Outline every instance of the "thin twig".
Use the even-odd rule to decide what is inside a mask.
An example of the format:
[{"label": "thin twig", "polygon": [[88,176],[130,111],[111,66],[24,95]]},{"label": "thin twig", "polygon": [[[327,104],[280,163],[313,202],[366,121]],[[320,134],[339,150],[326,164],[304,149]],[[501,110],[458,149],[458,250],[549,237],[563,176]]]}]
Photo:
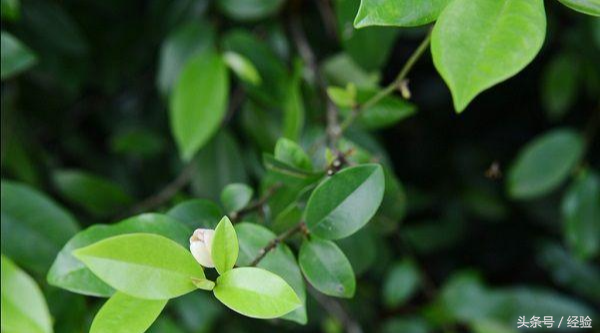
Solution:
[{"label": "thin twig", "polygon": [[245,207],[237,211],[231,212],[229,214],[230,219],[235,222],[239,221],[242,217],[249,213],[260,210],[265,206],[268,201],[276,192],[276,191],[282,187],[282,183],[276,183],[267,189],[263,195],[259,199]]},{"label": "thin twig", "polygon": [[352,317],[346,310],[340,302],[334,299],[320,293],[313,288],[308,284],[307,290],[313,297],[329,314],[338,319],[340,323],[344,326],[346,332],[351,333],[364,333],[359,323],[355,321]]},{"label": "thin twig", "polygon": [[389,85],[365,102],[359,105],[351,115],[341,124],[340,129],[342,134],[356,119],[361,113],[373,106],[392,93],[400,88],[409,73],[420,58],[425,52],[429,46],[431,39],[431,30],[423,40],[404,65],[395,79]]},{"label": "thin twig", "polygon": [[192,160],[186,164],[178,176],[173,181],[169,183],[157,193],[143,200],[136,204],[124,213],[119,215],[120,218],[144,212],[151,210],[163,204],[169,200],[190,182],[194,173],[195,167],[194,160]]},{"label": "thin twig", "polygon": [[295,226],[287,230],[272,240],[264,247],[260,250],[258,255],[250,264],[250,266],[255,266],[259,264],[262,259],[271,251],[275,249],[277,245],[283,242],[287,239],[299,232],[303,232],[306,233],[306,226],[304,222],[300,222]]}]

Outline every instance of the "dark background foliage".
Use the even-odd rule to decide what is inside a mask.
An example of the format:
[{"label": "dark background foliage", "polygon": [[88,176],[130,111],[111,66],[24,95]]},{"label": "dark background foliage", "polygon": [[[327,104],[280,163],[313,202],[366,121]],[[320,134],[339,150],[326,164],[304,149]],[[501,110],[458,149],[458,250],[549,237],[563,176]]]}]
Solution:
[{"label": "dark background foliage", "polygon": [[[600,288],[597,257],[581,264],[565,250],[560,204],[567,185],[542,198],[524,202],[509,199],[505,189],[505,172],[526,142],[551,129],[567,126],[582,132],[588,142],[584,166],[597,171],[600,166],[600,144],[595,136],[600,120],[600,25],[597,19],[571,12],[555,1],[546,1],[548,26],[546,42],[540,54],[523,72],[480,95],[461,115],[453,112],[450,93],[433,66],[428,52],[409,75],[413,102],[419,108],[415,116],[373,134],[392,162],[395,173],[405,188],[408,205],[406,217],[389,227],[371,226],[344,246],[359,276],[356,298],[338,303],[308,296],[309,322],[306,327],[286,322],[263,322],[240,317],[207,299],[191,298],[172,304],[153,328],[158,332],[340,331],[347,320],[358,322],[365,332],[383,329],[408,332],[436,331],[459,332],[473,330],[462,324],[442,324],[453,315],[436,308],[451,278],[466,270],[477,273],[488,288],[509,294],[514,286],[549,289],[555,299],[564,297],[593,309],[598,304]],[[157,87],[161,46],[173,30],[186,21],[197,20],[214,25],[217,44],[230,29],[244,29],[270,45],[280,56],[286,67],[291,69],[296,50],[289,31],[290,18],[300,18],[319,63],[342,50],[343,30],[331,31],[337,24],[334,10],[319,8],[332,5],[329,1],[289,1],[276,13],[252,22],[231,19],[214,3],[188,0],[172,1],[71,1],[23,0],[19,21],[2,20],[2,30],[11,32],[36,53],[39,62],[30,71],[2,83],[2,178],[22,181],[44,191],[75,213],[82,226],[114,221],[127,207],[97,217],[62,197],[53,177],[59,169],[81,169],[117,182],[137,201],[152,195],[176,177],[182,168],[169,128],[168,102]],[[372,69],[381,71],[382,83],[390,83],[426,33],[427,28],[402,29],[374,28],[372,45],[361,45],[348,52]],[[259,146],[248,133],[243,117],[244,107],[237,107],[227,127],[239,145],[244,160],[235,160],[242,172],[228,175],[217,169],[197,176],[214,178],[214,188],[201,188],[201,194],[217,198],[223,184],[241,180],[260,185]],[[100,303],[96,300],[68,294],[43,284],[43,277],[37,277],[47,294],[58,332],[77,332],[89,322]],[[410,257],[423,275],[421,285],[410,300],[392,308],[384,306],[381,284],[393,263]],[[578,73],[574,84],[565,79],[550,85],[544,83],[554,60],[564,56],[570,57],[570,71]],[[324,124],[324,109],[315,99],[317,92],[305,83],[303,90],[308,117],[313,124]],[[562,93],[573,90],[562,117],[552,118],[550,95]],[[385,57],[385,40],[392,30],[398,33]],[[349,1],[333,1],[334,6],[345,6],[354,11]],[[231,152],[217,148],[216,159]],[[179,194],[170,203],[187,198],[189,194]],[[475,307],[478,300],[462,298]],[[571,278],[576,270],[582,275]],[[490,168],[499,171],[490,176]],[[379,65],[376,57],[385,58]]]}]

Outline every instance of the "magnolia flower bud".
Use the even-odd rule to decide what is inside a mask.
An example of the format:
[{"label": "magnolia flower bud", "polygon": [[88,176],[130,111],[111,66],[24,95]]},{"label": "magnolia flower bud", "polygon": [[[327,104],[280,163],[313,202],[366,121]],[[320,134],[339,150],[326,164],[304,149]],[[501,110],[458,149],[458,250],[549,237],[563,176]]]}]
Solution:
[{"label": "magnolia flower bud", "polygon": [[209,268],[213,268],[214,264],[211,255],[212,241],[214,234],[214,230],[210,229],[199,229],[201,228],[195,230],[193,234],[190,238],[190,251],[195,259],[199,263],[203,266]]}]

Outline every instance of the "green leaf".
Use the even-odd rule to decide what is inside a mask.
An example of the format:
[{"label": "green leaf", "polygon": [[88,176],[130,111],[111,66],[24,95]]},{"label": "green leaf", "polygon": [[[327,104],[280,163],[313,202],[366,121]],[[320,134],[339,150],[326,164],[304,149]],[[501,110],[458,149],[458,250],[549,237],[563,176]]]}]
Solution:
[{"label": "green leaf", "polygon": [[354,273],[350,263],[344,254],[335,243],[315,237],[311,237],[310,240],[305,240],[302,244],[299,254],[299,264],[304,275],[311,285],[324,294],[336,297],[350,298],[354,296],[356,284]]},{"label": "green leaf", "polygon": [[193,230],[200,228],[214,229],[224,214],[220,207],[212,201],[204,199],[191,199],[193,200],[188,200],[176,205],[167,212],[167,215],[183,223]]},{"label": "green leaf", "polygon": [[559,0],[562,4],[576,11],[593,16],[600,17],[600,2],[597,0]]},{"label": "green leaf", "polygon": [[73,251],[113,236],[131,233],[151,233],[163,236],[176,241],[183,246],[188,246],[191,230],[187,228],[176,220],[160,214],[142,214],[111,225],[95,225],[90,227],[71,238],[58,255],[48,273],[47,279],[49,284],[77,293],[94,296],[109,297],[114,293],[114,289],[98,278],[81,262],[72,255]]},{"label": "green leaf", "polygon": [[20,0],[2,0],[1,3],[1,15],[2,19],[6,19],[8,21],[14,21],[19,19],[20,15],[20,6],[21,8]]},{"label": "green leaf", "polygon": [[356,87],[351,83],[349,83],[346,88],[342,88],[333,86],[327,87],[327,93],[329,97],[338,107],[345,108],[351,108],[356,107],[358,103],[356,99]]},{"label": "green leaf", "polygon": [[233,19],[243,21],[254,21],[273,15],[282,7],[284,0],[218,0],[217,3],[218,7],[224,14]]},{"label": "green leaf", "polygon": [[211,255],[216,269],[221,275],[230,270],[234,267],[238,257],[239,248],[237,235],[231,222],[227,216],[225,215],[216,227],[212,242]]},{"label": "green leaf", "polygon": [[238,183],[234,183],[226,186],[221,193],[221,201],[227,212],[234,212],[239,210],[247,206],[250,202],[252,198],[254,190],[249,186],[245,184]]},{"label": "green leaf", "polygon": [[382,326],[381,333],[397,333],[401,332],[414,333],[428,333],[432,332],[432,328],[430,326],[427,321],[419,317],[398,317],[386,320]]},{"label": "green leaf", "polygon": [[361,0],[361,4],[354,22],[355,28],[360,28],[370,26],[386,26],[411,27],[423,25],[435,21],[441,12],[451,0]]},{"label": "green leaf", "polygon": [[220,55],[213,53],[203,53],[190,59],[185,66],[175,88],[171,102],[170,118],[172,131],[178,146],[182,159],[189,161],[210,139],[217,131],[221,124],[226,112],[229,89],[229,80],[225,63]]},{"label": "green leaf", "polygon": [[78,231],[78,224],[70,214],[44,194],[28,186],[15,182],[3,180],[1,184],[1,251],[15,260],[19,265],[40,275],[45,274],[62,246]]},{"label": "green leaf", "polygon": [[541,196],[550,192],[562,183],[569,175],[581,158],[584,151],[584,142],[579,134],[569,129],[556,129],[538,137],[522,148],[508,172],[507,185],[508,192],[511,197],[517,199],[529,199]]},{"label": "green leaf", "polygon": [[340,86],[346,86],[350,83],[360,89],[376,89],[378,86],[379,78],[379,74],[375,72],[367,72],[362,68],[350,57],[345,53],[340,53],[325,60],[322,66],[323,71],[329,81],[333,84]]},{"label": "green leaf", "polygon": [[[306,301],[306,293],[304,281],[299,267],[296,261],[295,256],[289,247],[284,244],[279,244],[271,251],[258,263],[257,267],[265,269],[282,277],[294,290],[303,305],[282,317],[282,318],[302,324],[307,324]],[[261,249],[268,245],[276,236],[273,232],[262,226],[251,223],[238,223],[235,227],[239,239],[240,251],[237,266],[246,266],[253,262],[259,254]]]},{"label": "green leaf", "polygon": [[10,33],[2,31],[0,36],[1,42],[1,72],[0,74],[2,81],[16,75],[32,67],[37,61],[36,56],[24,45],[15,37],[10,34]]},{"label": "green leaf", "polygon": [[[172,311],[177,315],[178,321],[181,327],[186,329],[185,332],[203,332],[207,333],[213,331],[214,327],[214,323],[218,320],[222,313],[226,310],[211,293],[199,292],[194,292],[170,301],[172,305]],[[164,333],[163,331],[157,330],[156,333]]]},{"label": "green leaf", "polygon": [[389,308],[395,308],[405,303],[409,298],[413,296],[420,286],[421,278],[418,268],[414,262],[410,260],[403,260],[403,261],[396,263],[387,274],[384,281],[383,290],[383,297],[385,305]]},{"label": "green leaf", "polygon": [[275,148],[274,156],[276,159],[294,167],[305,170],[310,171],[312,170],[312,163],[309,157],[299,144],[293,141],[285,138],[282,138],[277,141]]},{"label": "green leaf", "polygon": [[327,239],[341,239],[354,233],[364,226],[373,217],[382,201],[385,186],[383,170],[381,166],[374,164],[366,164],[345,169],[326,180],[315,189],[308,201],[305,214],[307,226],[310,232],[317,236]]},{"label": "green leaf", "polygon": [[40,289],[32,278],[2,254],[1,259],[1,328],[2,332],[48,333],[53,331],[50,315],[46,302]]},{"label": "green leaf", "polygon": [[294,70],[293,75],[287,84],[286,96],[284,100],[283,109],[283,116],[282,133],[283,137],[296,141],[299,141],[304,126],[305,118],[305,111],[302,97],[300,83],[301,85],[301,76],[303,68],[302,63],[297,60],[294,64]]},{"label": "green leaf", "polygon": [[90,333],[142,333],[146,331],[158,317],[167,303],[167,300],[147,300],[135,298],[118,292],[109,299],[95,316],[90,329]]},{"label": "green leaf", "polygon": [[562,214],[565,225],[565,236],[566,242],[574,254],[578,257],[584,259],[590,259],[596,256],[600,253],[600,177],[593,172],[587,171],[580,175],[571,186],[565,196],[562,203]]},{"label": "green leaf", "polygon": [[[357,119],[360,124],[369,130],[373,130],[388,127],[395,124],[404,119],[408,118],[416,113],[416,107],[412,104],[402,99],[389,95],[388,95],[375,104],[363,110]],[[358,90],[357,99],[359,104],[364,103],[377,94],[375,90],[368,91]],[[350,114],[351,110],[349,109],[345,109],[345,114]]]},{"label": "green leaf", "polygon": [[212,291],[214,288],[215,284],[213,281],[206,279],[202,279],[192,278],[192,283],[199,289],[210,291]]},{"label": "green leaf", "polygon": [[214,290],[215,296],[224,304],[231,309],[239,313],[252,318],[267,319],[280,317],[288,313],[302,305],[294,291],[281,277],[266,270],[252,267],[244,267],[230,270],[217,279],[217,284]]},{"label": "green leaf", "polygon": [[[216,136],[212,139],[206,147],[199,152],[195,160],[196,168],[192,181],[192,186],[193,194],[197,197],[209,198],[218,201],[220,196],[221,190],[227,185],[231,183],[248,183],[248,178],[243,161],[243,157],[239,147],[233,136],[227,130],[220,130]],[[222,215],[214,222],[218,222]]]},{"label": "green leaf", "polygon": [[262,80],[258,71],[255,67],[250,60],[239,54],[234,52],[225,52],[223,55],[224,60],[227,65],[241,80],[254,85],[261,85]]},{"label": "green leaf", "polygon": [[541,92],[542,98],[541,102],[545,109],[549,119],[555,121],[561,119],[568,111],[575,101],[578,93],[581,68],[578,65],[580,60],[576,57],[571,55],[561,54],[552,59],[550,63],[546,66],[542,79]]},{"label": "green leaf", "polygon": [[205,277],[201,267],[192,256],[190,252],[172,240],[158,235],[137,233],[117,236],[108,238],[73,252],[74,256],[81,261],[97,276],[116,290],[138,298],[147,299],[168,299],[180,296],[197,288],[192,282],[191,278],[204,279]]},{"label": "green leaf", "polygon": [[518,0],[457,0],[449,3],[439,17],[432,34],[431,47],[434,65],[451,90],[456,111],[461,113],[479,93],[515,75],[531,62],[541,48],[545,38],[546,22],[543,0],[522,1]]},{"label": "green leaf", "polygon": [[111,181],[89,173],[77,170],[60,170],[53,173],[53,180],[59,192],[69,201],[80,206],[92,214],[100,217],[114,214],[133,202],[133,198],[126,193],[119,185]]},{"label": "green leaf", "polygon": [[168,35],[161,47],[159,61],[157,79],[157,85],[160,91],[164,96],[168,96],[177,82],[183,68],[189,59],[213,50],[214,46],[215,32],[211,24],[202,21],[194,20],[177,27],[172,33]]}]

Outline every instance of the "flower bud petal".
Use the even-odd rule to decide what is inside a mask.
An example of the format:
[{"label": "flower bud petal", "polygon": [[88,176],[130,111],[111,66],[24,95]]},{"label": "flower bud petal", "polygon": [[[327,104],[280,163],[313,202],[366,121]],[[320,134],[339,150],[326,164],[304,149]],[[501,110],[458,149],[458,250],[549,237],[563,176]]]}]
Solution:
[{"label": "flower bud petal", "polygon": [[214,230],[210,229],[196,229],[190,239],[190,251],[198,263],[203,266],[209,268],[213,268],[214,264],[211,257],[212,241],[214,234]]}]

